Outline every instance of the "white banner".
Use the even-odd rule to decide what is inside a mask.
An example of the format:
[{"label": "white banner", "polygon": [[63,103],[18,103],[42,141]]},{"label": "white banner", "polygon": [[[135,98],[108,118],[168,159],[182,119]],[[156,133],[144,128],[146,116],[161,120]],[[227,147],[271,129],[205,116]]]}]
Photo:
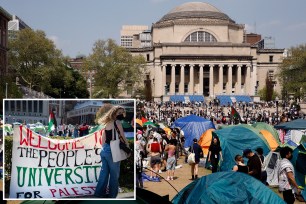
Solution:
[{"label": "white banner", "polygon": [[69,140],[56,140],[47,138],[39,135],[24,127],[14,127],[13,145],[12,150],[12,165],[10,189],[10,198],[30,199],[49,198],[63,198],[84,196],[93,195],[98,181],[101,167],[101,161],[100,154],[102,143],[102,132],[104,129],[83,137]]}]

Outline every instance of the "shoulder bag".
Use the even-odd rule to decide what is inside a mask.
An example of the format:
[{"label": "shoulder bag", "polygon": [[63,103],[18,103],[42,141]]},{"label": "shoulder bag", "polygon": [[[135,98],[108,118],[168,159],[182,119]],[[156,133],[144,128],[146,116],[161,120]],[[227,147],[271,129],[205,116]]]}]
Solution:
[{"label": "shoulder bag", "polygon": [[191,151],[188,156],[187,162],[189,165],[194,164],[195,164],[195,154],[193,148],[193,144],[191,147]]},{"label": "shoulder bag", "polygon": [[117,126],[116,121],[114,122],[114,126],[118,134],[120,142],[119,145],[120,149],[121,149],[127,153],[127,154],[131,154],[132,152],[132,151],[126,144],[123,140],[123,139]]},{"label": "shoulder bag", "polygon": [[119,138],[115,136],[115,131],[113,128],[112,133],[112,140],[110,141],[110,145],[113,161],[114,162],[118,162],[124,160],[128,158],[128,154],[120,148],[120,140]]}]

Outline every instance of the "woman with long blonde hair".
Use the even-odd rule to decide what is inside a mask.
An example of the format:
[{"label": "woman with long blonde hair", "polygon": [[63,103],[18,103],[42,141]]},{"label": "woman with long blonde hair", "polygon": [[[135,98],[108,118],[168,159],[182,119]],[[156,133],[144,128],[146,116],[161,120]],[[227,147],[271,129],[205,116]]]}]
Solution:
[{"label": "woman with long blonde hair", "polygon": [[[98,123],[105,125],[105,129],[102,135],[103,146],[102,146],[100,155],[101,157],[102,165],[98,182],[95,192],[95,196],[105,198],[107,197],[112,198],[116,198],[118,193],[119,184],[120,166],[120,162],[113,162],[111,150],[110,145],[110,141],[113,140],[113,136],[120,134],[123,141],[128,145],[127,139],[124,134],[123,128],[120,121],[124,118],[125,111],[123,107],[119,106],[113,106],[107,113],[98,120]],[[107,196],[106,192],[107,186],[109,189],[109,195]]]}]

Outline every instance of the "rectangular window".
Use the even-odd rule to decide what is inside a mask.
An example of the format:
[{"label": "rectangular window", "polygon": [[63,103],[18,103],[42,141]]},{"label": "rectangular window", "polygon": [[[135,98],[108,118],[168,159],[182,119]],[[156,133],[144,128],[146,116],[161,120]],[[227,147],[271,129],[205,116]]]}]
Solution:
[{"label": "rectangular window", "polygon": [[178,93],[179,91],[179,84],[176,83],[175,86],[175,92]]},{"label": "rectangular window", "polygon": [[15,101],[10,101],[11,111],[12,112],[16,111],[15,110]]},{"label": "rectangular window", "polygon": [[19,112],[21,111],[21,101],[16,101],[16,111]]},{"label": "rectangular window", "polygon": [[37,101],[34,101],[34,112],[36,113],[38,108],[38,104]]},{"label": "rectangular window", "polygon": [[273,56],[271,56],[273,55],[269,56],[269,62],[272,63],[273,61]]},{"label": "rectangular window", "polygon": [[188,84],[184,84],[184,93],[188,93]]},{"label": "rectangular window", "polygon": [[147,54],[146,57],[147,57],[147,61],[150,61],[150,54]]},{"label": "rectangular window", "polygon": [[42,113],[43,111],[43,101],[39,101],[39,113]]},{"label": "rectangular window", "polygon": [[23,112],[24,112],[28,111],[26,109],[27,101],[22,101],[22,106]]},{"label": "rectangular window", "polygon": [[32,112],[32,101],[28,101],[28,112]]}]

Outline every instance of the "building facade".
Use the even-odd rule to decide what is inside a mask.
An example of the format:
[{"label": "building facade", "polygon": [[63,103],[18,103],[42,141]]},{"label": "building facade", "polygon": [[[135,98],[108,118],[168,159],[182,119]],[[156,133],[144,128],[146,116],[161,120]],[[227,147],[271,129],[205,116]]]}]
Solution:
[{"label": "building facade", "polygon": [[8,71],[7,50],[8,52],[8,21],[10,21],[12,17],[11,16],[11,15],[0,6],[0,80],[3,81],[3,80],[6,75]]},{"label": "building facade", "polygon": [[18,31],[22,30],[23,29],[29,28],[30,30],[30,27],[23,21],[17,16],[15,15],[13,15],[12,18],[13,19],[8,22],[8,38],[11,39],[16,39]]},{"label": "building facade", "polygon": [[31,124],[39,122],[45,125],[47,125],[49,121],[49,114],[52,109],[56,118],[57,123],[60,124],[62,119],[64,115],[65,108],[65,101],[61,100],[5,100],[5,123],[11,124],[15,122],[18,122],[26,124]]},{"label": "building facade", "polygon": [[178,6],[165,15],[158,21],[152,25],[151,31],[152,39],[152,47],[147,47],[129,48],[130,52],[134,54],[141,54],[147,59],[148,75],[151,81],[152,93],[154,100],[158,101],[162,100],[166,101],[170,99],[172,95],[201,95],[212,98],[222,94],[235,95],[246,95],[253,96],[257,95],[257,91],[265,87],[265,82],[267,77],[273,80],[275,91],[280,92],[280,86],[275,76],[276,76],[278,66],[282,61],[284,49],[265,49],[259,42],[253,43],[258,40],[261,40],[261,36],[245,35],[244,24],[238,24],[227,15],[210,4],[199,2],[191,2]]},{"label": "building facade", "polygon": [[121,42],[120,43],[121,46],[126,48],[145,47],[151,47],[151,33],[148,26],[140,25],[124,25],[121,30],[120,35]]}]

